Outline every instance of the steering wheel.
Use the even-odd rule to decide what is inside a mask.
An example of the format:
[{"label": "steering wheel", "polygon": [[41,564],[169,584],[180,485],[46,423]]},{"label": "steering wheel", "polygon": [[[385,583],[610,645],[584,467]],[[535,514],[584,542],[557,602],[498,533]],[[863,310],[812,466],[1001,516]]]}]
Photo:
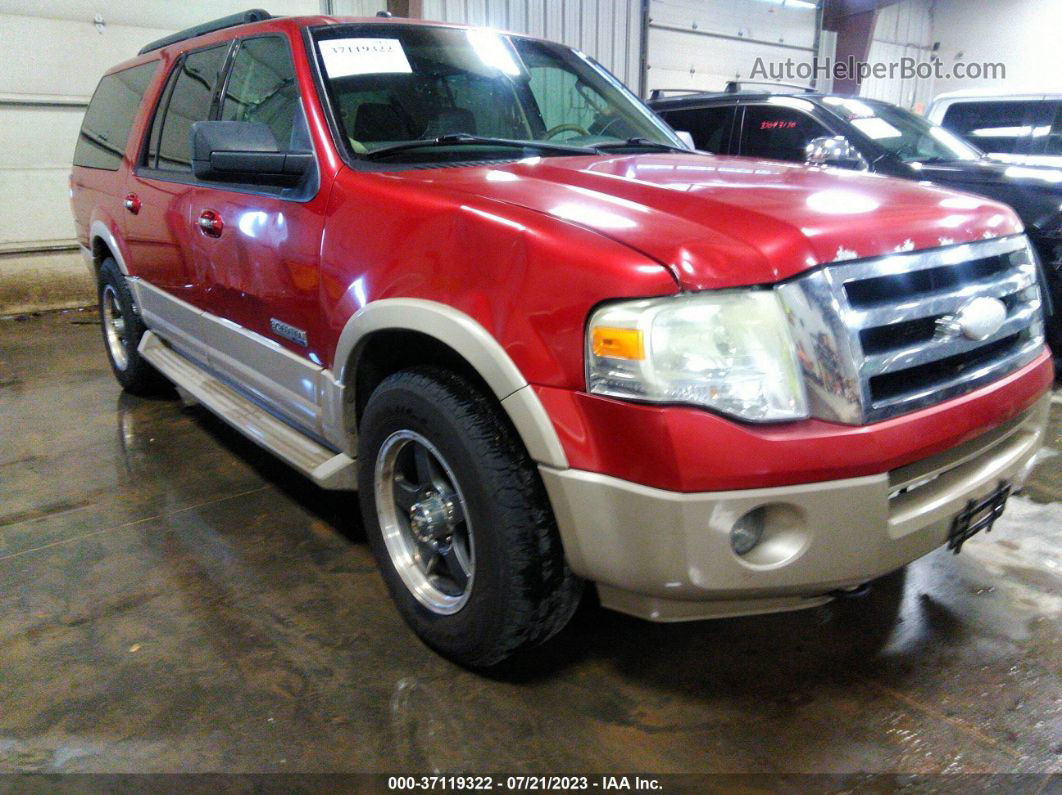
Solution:
[{"label": "steering wheel", "polygon": [[544,141],[550,139],[563,132],[575,132],[583,136],[588,136],[591,134],[585,129],[577,124],[567,123],[563,123],[555,126],[546,131],[543,137]]}]

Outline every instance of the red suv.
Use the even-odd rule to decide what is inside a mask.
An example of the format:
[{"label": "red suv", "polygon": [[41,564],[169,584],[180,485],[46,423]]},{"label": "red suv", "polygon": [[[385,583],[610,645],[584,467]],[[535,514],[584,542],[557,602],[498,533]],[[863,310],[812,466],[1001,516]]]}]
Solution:
[{"label": "red suv", "polygon": [[391,595],[413,630],[438,652],[469,665],[488,666],[559,631],[576,607],[584,582],[594,583],[605,606],[661,622],[816,606],[946,544],[954,549],[993,520],[1030,468],[1044,432],[1053,367],[1045,351],[1033,253],[1013,212],[979,197],[877,176],[693,153],[609,73],[581,52],[533,38],[447,25],[392,20],[274,19],[257,12],[221,20],[155,43],[104,76],[85,115],[70,185],[77,231],[98,281],[105,344],[116,378],[131,392],[152,389],[161,375],[326,489],[358,489],[366,529]]}]

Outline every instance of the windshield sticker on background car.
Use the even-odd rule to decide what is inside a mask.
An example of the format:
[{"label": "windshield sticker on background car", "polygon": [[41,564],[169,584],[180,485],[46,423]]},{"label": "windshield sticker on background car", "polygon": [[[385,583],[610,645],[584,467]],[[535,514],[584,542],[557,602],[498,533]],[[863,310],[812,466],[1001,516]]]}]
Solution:
[{"label": "windshield sticker on background car", "polygon": [[345,38],[321,41],[319,45],[327,75],[333,79],[356,75],[392,73],[411,73],[412,69],[399,40],[380,38]]}]

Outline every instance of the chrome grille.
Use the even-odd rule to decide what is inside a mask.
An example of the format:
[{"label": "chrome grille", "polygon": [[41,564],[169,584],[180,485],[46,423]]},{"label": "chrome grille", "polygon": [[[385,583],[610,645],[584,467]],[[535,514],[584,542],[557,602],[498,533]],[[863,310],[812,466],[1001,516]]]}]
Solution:
[{"label": "chrome grille", "polygon": [[[778,287],[786,306],[815,416],[853,424],[873,422],[933,404],[970,391],[1030,363],[1042,349],[1043,331],[1035,258],[1025,236],[1021,235],[864,260],[832,264]],[[955,330],[956,319],[972,300],[983,297],[1000,300],[1007,311],[1000,327],[984,339],[973,339]]]}]

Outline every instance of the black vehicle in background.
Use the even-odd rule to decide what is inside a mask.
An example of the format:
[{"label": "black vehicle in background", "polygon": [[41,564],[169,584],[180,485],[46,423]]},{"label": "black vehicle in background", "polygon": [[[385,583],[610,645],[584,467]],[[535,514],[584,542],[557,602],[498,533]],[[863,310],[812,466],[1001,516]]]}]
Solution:
[{"label": "black vehicle in background", "polygon": [[993,160],[955,134],[897,106],[881,101],[820,93],[790,86],[787,93],[742,90],[738,83],[730,83],[725,92],[666,95],[670,92],[654,91],[647,104],[676,130],[689,133],[696,148],[707,152],[867,170],[894,177],[925,181],[978,194],[1009,204],[1019,214],[1040,257],[1043,269],[1047,338],[1059,365],[1062,354],[1062,168],[1010,164]]}]

